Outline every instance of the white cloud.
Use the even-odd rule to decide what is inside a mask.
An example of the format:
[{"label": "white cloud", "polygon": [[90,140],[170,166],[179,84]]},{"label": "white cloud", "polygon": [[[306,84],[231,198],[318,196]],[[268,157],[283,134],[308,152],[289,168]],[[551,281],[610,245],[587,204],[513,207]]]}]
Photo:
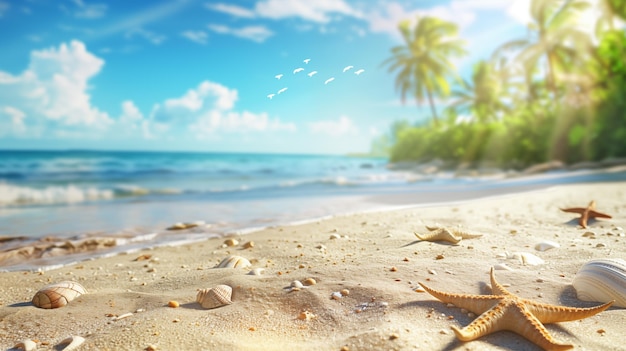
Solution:
[{"label": "white cloud", "polygon": [[227,26],[221,25],[209,25],[208,28],[216,33],[233,35],[238,37],[251,40],[259,43],[263,42],[270,37],[275,34],[264,26],[248,26],[240,28],[232,28]]},{"label": "white cloud", "polygon": [[21,111],[23,115],[20,120],[27,118],[34,123],[42,124],[55,123],[65,127],[78,126],[88,126],[96,128],[106,128],[112,122],[108,115],[91,105],[87,82],[101,70],[104,61],[88,52],[82,42],[73,41],[68,45],[64,43],[58,47],[31,52],[30,63],[27,69],[21,74],[16,76],[0,71],[0,109],[7,111],[7,107]]},{"label": "white cloud", "polygon": [[283,123],[278,118],[270,119],[266,113],[255,113],[247,111],[240,112],[235,110],[235,104],[238,98],[237,90],[229,88],[218,83],[203,80],[195,89],[191,89],[179,98],[166,99],[163,103],[154,105],[150,118],[161,128],[161,132],[168,130],[174,123],[186,126],[197,136],[201,137],[219,132],[255,132],[278,131],[296,131],[296,126],[291,123]]},{"label": "white cloud", "polygon": [[326,120],[314,122],[310,122],[308,125],[311,132],[315,134],[324,134],[335,137],[358,133],[358,128],[355,126],[350,118],[346,116],[341,116],[336,120]]},{"label": "white cloud", "polygon": [[6,2],[2,1],[0,1],[0,17],[4,17],[2,16],[9,10],[10,6],[10,4]]},{"label": "white cloud", "polygon": [[265,0],[257,3],[255,9],[258,14],[263,17],[278,19],[292,17],[298,17],[310,21],[322,23],[326,23],[330,21],[329,14],[341,14],[356,17],[361,15],[343,0],[318,0],[314,1],[308,0]]},{"label": "white cloud", "polygon": [[74,0],[73,2],[76,4],[77,8],[74,12],[74,16],[80,18],[84,18],[91,19],[103,17],[105,15],[107,8],[107,4],[85,4],[85,2],[81,0]]},{"label": "white cloud", "polygon": [[160,45],[164,40],[165,42],[166,36],[160,35],[142,28],[135,28],[126,32],[125,37],[128,38],[132,38],[136,36],[142,37],[143,38],[156,45]]},{"label": "white cloud", "polygon": [[206,4],[205,6],[210,9],[220,12],[226,13],[236,17],[249,18],[253,18],[257,16],[253,11],[240,6],[221,3],[216,4]]},{"label": "white cloud", "polygon": [[335,14],[357,17],[361,17],[360,13],[351,7],[348,3],[343,0],[264,0],[256,3],[254,9],[248,9],[243,7],[221,3],[215,4],[206,4],[207,8],[232,15],[236,17],[249,18],[261,17],[275,19],[280,19],[294,17],[298,17],[308,21],[320,23],[327,23],[331,20],[330,15]]},{"label": "white cloud", "polygon": [[114,138],[139,137],[150,139],[171,137],[182,130],[191,132],[198,137],[221,133],[276,132],[291,132],[296,130],[294,123],[285,123],[264,113],[237,110],[235,105],[238,98],[238,91],[215,82],[203,81],[197,87],[190,89],[181,96],[167,99],[153,105],[151,112],[146,117],[132,100],[126,100],[121,103],[121,114],[116,118],[112,118],[106,113],[91,105],[88,81],[102,70],[105,61],[89,53],[82,42],[73,41],[68,44],[32,52],[28,68],[17,76],[0,70],[0,134],[34,138],[42,136],[62,138],[73,138],[88,139],[110,137]]},{"label": "white cloud", "polygon": [[202,31],[195,31],[189,30],[181,33],[182,36],[194,42],[201,44],[206,44],[208,39],[208,35],[206,32]]},{"label": "white cloud", "polygon": [[26,115],[23,111],[11,106],[4,106],[0,111],[0,116],[5,116],[9,117],[7,122],[4,118],[0,118],[0,126],[2,126],[0,136],[11,131],[18,133],[23,133],[26,129],[24,122]]}]

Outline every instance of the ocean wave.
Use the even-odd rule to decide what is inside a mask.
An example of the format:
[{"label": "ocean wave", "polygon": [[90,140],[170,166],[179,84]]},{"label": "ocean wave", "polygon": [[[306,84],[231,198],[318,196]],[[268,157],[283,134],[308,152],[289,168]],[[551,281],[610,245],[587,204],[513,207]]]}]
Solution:
[{"label": "ocean wave", "polygon": [[86,188],[81,188],[72,184],[64,186],[49,186],[40,189],[28,187],[12,185],[4,183],[0,183],[0,205],[46,204],[67,203],[76,203],[93,200],[111,199],[115,196],[113,190],[103,190],[92,187]]}]

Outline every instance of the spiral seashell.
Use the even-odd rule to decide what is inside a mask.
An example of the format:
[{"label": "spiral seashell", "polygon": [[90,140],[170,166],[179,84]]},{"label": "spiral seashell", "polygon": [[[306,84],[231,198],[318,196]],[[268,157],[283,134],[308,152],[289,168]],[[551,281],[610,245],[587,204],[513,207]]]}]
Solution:
[{"label": "spiral seashell", "polygon": [[46,309],[50,309],[62,307],[69,303],[75,298],[86,293],[86,289],[78,283],[69,281],[64,281],[62,282],[48,285],[39,290],[34,296],[32,300],[32,304],[37,307]]},{"label": "spiral seashell", "polygon": [[247,268],[251,266],[251,264],[249,260],[243,257],[239,256],[232,255],[227,257],[220,262],[215,268]]},{"label": "spiral seashell", "polygon": [[232,288],[227,285],[219,285],[215,287],[207,289],[202,289],[198,292],[196,300],[202,307],[207,309],[211,309],[231,304],[232,302],[231,298],[232,296]]},{"label": "spiral seashell", "polygon": [[589,261],[583,265],[574,278],[572,284],[576,291],[578,299],[585,301],[607,302],[615,300],[613,306],[626,307],[626,261],[622,259],[595,259]]}]

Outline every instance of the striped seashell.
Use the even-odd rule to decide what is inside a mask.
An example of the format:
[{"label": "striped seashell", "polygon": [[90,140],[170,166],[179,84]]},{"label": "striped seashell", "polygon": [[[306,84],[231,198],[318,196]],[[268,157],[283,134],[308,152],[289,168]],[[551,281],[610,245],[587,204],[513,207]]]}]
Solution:
[{"label": "striped seashell", "polygon": [[215,287],[207,289],[201,289],[197,295],[196,300],[202,307],[207,309],[211,309],[231,304],[232,302],[231,298],[232,296],[232,288],[227,285],[219,285]]},{"label": "striped seashell", "polygon": [[578,299],[585,301],[607,302],[615,300],[613,306],[626,307],[626,261],[622,259],[595,259],[589,261],[583,265],[574,278],[572,284],[576,291]]},{"label": "striped seashell", "polygon": [[249,260],[245,258],[240,256],[233,255],[227,257],[220,262],[215,268],[247,268],[251,266],[251,264]]},{"label": "striped seashell", "polygon": [[78,283],[69,281],[64,281],[62,282],[48,285],[39,290],[34,296],[32,300],[32,304],[37,307],[47,309],[59,308],[65,306],[75,298],[86,293],[86,289]]}]

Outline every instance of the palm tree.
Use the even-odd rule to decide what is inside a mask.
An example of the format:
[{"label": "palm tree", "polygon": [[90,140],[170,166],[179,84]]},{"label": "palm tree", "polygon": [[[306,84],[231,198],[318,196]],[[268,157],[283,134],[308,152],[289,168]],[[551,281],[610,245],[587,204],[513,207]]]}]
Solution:
[{"label": "palm tree", "polygon": [[532,21],[528,26],[530,37],[507,42],[500,47],[497,51],[521,50],[517,57],[524,65],[528,82],[532,82],[532,76],[544,62],[545,79],[547,86],[553,93],[553,98],[557,98],[557,71],[564,71],[583,62],[583,53],[587,52],[592,45],[588,34],[576,27],[576,22],[581,12],[587,9],[590,5],[586,0],[531,0],[530,11]]},{"label": "palm tree", "polygon": [[480,121],[484,122],[497,119],[499,111],[505,111],[509,108],[503,103],[502,98],[505,94],[505,88],[503,78],[496,70],[494,66],[486,61],[482,60],[474,65],[471,83],[464,79],[461,85],[462,90],[456,90],[451,93],[455,98],[448,108],[458,111],[465,111],[470,112]]},{"label": "palm tree", "polygon": [[419,18],[414,28],[410,28],[410,21],[406,20],[399,23],[399,29],[405,45],[396,46],[391,49],[392,57],[384,61],[382,65],[389,64],[389,72],[400,69],[395,81],[395,88],[400,91],[403,104],[407,94],[411,93],[419,103],[423,103],[425,96],[428,100],[435,123],[438,123],[437,114],[434,103],[434,95],[445,97],[450,93],[450,85],[447,79],[451,77],[456,77],[454,65],[449,60],[454,57],[459,57],[466,54],[464,47],[465,43],[457,38],[458,28],[455,24],[433,17],[425,17]]},{"label": "palm tree", "polygon": [[609,30],[615,30],[614,21],[615,17],[621,18],[622,20],[626,20],[626,0],[600,0],[599,5],[600,15],[596,24],[596,35],[600,36],[599,35],[606,25]]}]

